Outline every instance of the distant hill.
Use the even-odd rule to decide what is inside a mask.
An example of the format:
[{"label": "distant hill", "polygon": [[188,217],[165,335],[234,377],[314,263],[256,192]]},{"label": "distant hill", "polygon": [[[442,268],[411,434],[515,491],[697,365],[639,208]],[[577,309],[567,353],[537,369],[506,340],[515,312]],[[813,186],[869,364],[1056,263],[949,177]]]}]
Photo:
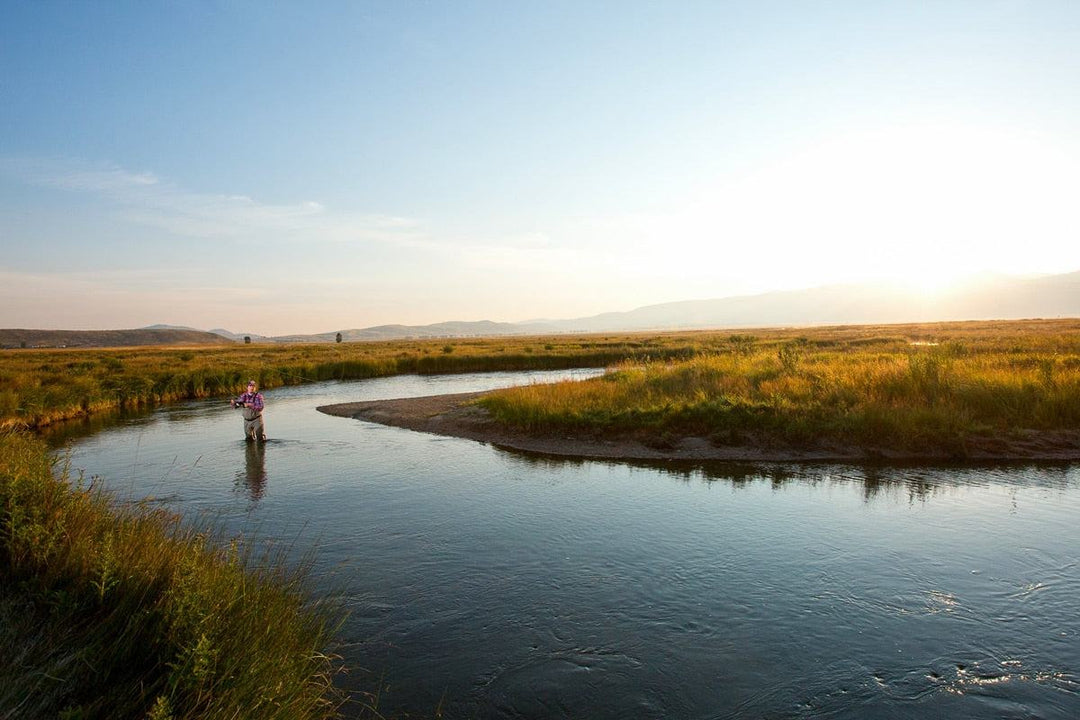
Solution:
[{"label": "distant hill", "polygon": [[551,325],[563,332],[598,332],[635,330],[897,323],[966,320],[1080,317],[1080,272],[1031,278],[988,276],[971,280],[955,288],[939,293],[924,293],[895,286],[879,285],[841,285],[705,300],[675,302],[642,307],[631,311],[610,313],[570,320],[552,321]]},{"label": "distant hill", "polygon": [[190,329],[164,329],[159,327],[138,329],[91,331],[16,329],[0,329],[0,348],[12,348],[119,347],[165,345],[232,345],[232,341],[212,333]]},{"label": "distant hill", "polygon": [[[1080,272],[1036,277],[981,276],[941,293],[924,293],[889,285],[836,285],[797,290],[650,305],[624,312],[613,312],[573,319],[504,323],[488,321],[456,321],[422,325],[385,325],[340,331],[343,341],[363,341],[582,333],[785,326],[882,324],[972,320],[1080,317]],[[205,332],[183,327],[160,325],[137,330],[81,331],[0,330],[0,347],[65,347],[95,347],[168,344],[228,344],[243,341],[246,335],[254,342],[335,343],[337,331],[308,335],[267,336],[217,329]]]},{"label": "distant hill", "polygon": [[[969,320],[1080,317],[1080,272],[1029,278],[986,276],[973,278],[945,292],[927,293],[892,285],[836,285],[805,289],[651,305],[624,312],[611,312],[577,319],[532,321],[526,323],[446,322],[420,326],[390,325],[340,331],[344,341],[478,336],[537,335],[565,333],[787,326],[874,324]],[[337,333],[267,338],[279,342],[333,342]]]},{"label": "distant hill", "polygon": [[277,336],[261,339],[273,342],[335,342],[339,331],[344,342],[402,339],[422,339],[468,337],[490,337],[508,335],[547,334],[558,331],[552,326],[529,323],[499,323],[491,321],[451,321],[427,325],[413,326],[396,324],[377,326],[359,329],[350,329],[310,335],[295,335]]}]

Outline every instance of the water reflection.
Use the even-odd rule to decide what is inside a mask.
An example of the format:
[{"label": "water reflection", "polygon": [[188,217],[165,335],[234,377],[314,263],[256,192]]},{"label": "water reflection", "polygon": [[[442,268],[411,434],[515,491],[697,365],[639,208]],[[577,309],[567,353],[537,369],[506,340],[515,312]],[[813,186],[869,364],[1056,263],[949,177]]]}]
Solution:
[{"label": "water reflection", "polygon": [[244,472],[236,472],[236,486],[238,490],[245,491],[252,502],[257,502],[263,497],[267,481],[267,474],[265,466],[265,443],[259,442],[245,442],[245,463]]},{"label": "water reflection", "polygon": [[880,496],[890,495],[899,490],[906,491],[908,502],[924,502],[939,494],[961,486],[1018,485],[1065,491],[1076,478],[1075,464],[1065,461],[940,462],[931,464],[914,462],[881,464],[867,463],[846,465],[833,462],[763,462],[668,460],[623,460],[564,457],[501,447],[497,448],[512,463],[537,472],[558,472],[574,469],[583,470],[591,466],[623,467],[659,474],[681,482],[728,483],[734,488],[743,488],[765,482],[778,491],[796,484],[812,486],[845,484],[860,487],[864,502],[870,503]]},{"label": "water reflection", "polygon": [[88,417],[80,417],[54,423],[38,430],[38,434],[53,448],[60,448],[80,439],[90,437],[104,430],[128,423],[137,418],[143,418],[148,421],[152,418],[152,410],[122,412],[118,411],[108,412],[101,412]]}]

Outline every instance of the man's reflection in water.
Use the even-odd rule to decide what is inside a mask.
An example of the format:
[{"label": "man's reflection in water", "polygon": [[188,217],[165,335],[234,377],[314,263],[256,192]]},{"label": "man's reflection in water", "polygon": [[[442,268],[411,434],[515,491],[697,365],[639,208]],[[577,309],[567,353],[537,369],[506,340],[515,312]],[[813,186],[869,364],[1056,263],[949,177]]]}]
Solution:
[{"label": "man's reflection in water", "polygon": [[265,466],[265,442],[245,442],[245,469],[243,473],[237,473],[237,485],[243,484],[251,500],[256,501],[260,500],[264,493],[267,477]]}]

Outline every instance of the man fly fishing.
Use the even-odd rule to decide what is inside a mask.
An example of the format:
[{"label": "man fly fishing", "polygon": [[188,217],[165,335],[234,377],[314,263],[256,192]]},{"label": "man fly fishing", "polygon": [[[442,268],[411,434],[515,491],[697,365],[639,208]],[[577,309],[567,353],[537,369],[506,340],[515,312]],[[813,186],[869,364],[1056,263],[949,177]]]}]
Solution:
[{"label": "man fly fishing", "polygon": [[255,380],[250,380],[246,392],[231,401],[232,407],[241,409],[244,422],[245,439],[249,441],[266,441],[265,429],[262,415],[264,407],[264,399],[262,394],[258,392]]}]

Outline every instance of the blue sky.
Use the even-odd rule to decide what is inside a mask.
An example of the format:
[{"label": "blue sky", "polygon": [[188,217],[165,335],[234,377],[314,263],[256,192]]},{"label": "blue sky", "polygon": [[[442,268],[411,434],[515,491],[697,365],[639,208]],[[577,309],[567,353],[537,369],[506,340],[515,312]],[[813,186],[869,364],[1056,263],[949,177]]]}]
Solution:
[{"label": "blue sky", "polygon": [[845,282],[901,282],[936,289],[974,272],[1046,273],[1080,271],[1080,218],[1080,3],[1001,0],[902,2],[322,2],[0,2],[0,327],[131,328],[158,322],[268,334],[326,331],[379,324],[575,317],[655,303]]}]

